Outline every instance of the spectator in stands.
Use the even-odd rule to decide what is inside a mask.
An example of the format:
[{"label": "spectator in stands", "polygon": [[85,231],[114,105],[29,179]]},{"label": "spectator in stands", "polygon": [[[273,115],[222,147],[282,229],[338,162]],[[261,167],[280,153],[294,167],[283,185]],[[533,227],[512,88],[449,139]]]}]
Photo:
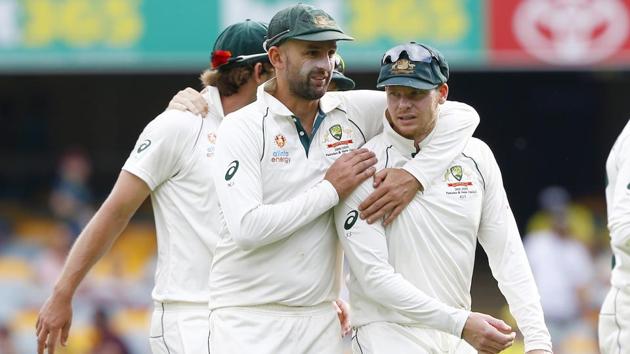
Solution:
[{"label": "spectator in stands", "polygon": [[13,342],[10,329],[5,325],[0,325],[0,354],[17,354],[17,351],[15,350],[15,346]]},{"label": "spectator in stands", "polygon": [[96,343],[92,350],[91,354],[128,354],[130,353],[124,342],[112,327],[106,312],[104,309],[100,308],[96,310],[94,317],[94,327],[96,331]]},{"label": "spectator in stands", "polygon": [[594,264],[587,247],[568,231],[570,221],[567,215],[567,207],[570,200],[568,192],[560,187],[551,187],[542,191],[540,196],[541,206],[551,217],[551,226],[547,229],[531,233],[526,236],[524,244],[539,291],[546,322],[553,342],[556,353],[561,353],[567,339],[583,331],[585,327],[589,309],[588,286],[593,277]]},{"label": "spectator in stands", "polygon": [[92,171],[92,167],[91,162],[87,154],[81,150],[69,150],[61,157],[58,169],[58,175],[52,189],[49,201],[50,207],[54,216],[59,219],[67,223],[71,230],[72,235],[78,235],[94,213],[92,205],[93,197],[88,185],[88,181]]}]

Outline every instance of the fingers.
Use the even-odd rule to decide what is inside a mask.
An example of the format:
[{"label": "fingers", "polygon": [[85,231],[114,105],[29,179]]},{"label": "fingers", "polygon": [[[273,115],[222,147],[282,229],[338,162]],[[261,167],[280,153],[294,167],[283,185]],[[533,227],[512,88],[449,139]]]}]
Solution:
[{"label": "fingers", "polygon": [[342,154],[337,160],[346,161],[348,161],[360,155],[365,154],[370,152],[370,150],[363,148],[359,148],[361,149],[356,149],[347,153]]},{"label": "fingers", "polygon": [[368,150],[357,153],[349,157],[349,160],[346,162],[351,166],[352,170],[355,174],[360,174],[370,167],[376,164],[377,160],[374,153]]},{"label": "fingers", "polygon": [[387,195],[387,191],[383,187],[375,190],[359,205],[360,217],[363,219],[367,219],[370,217],[385,205],[387,202],[384,197]]},{"label": "fingers", "polygon": [[374,188],[378,188],[380,185],[385,179],[387,175],[387,174],[390,170],[389,168],[385,168],[377,173],[374,177],[373,186]]},{"label": "fingers", "polygon": [[[361,174],[365,172],[367,170],[371,168],[375,172],[375,168],[373,167],[377,162],[377,161],[376,157],[372,157],[365,160],[363,160],[359,162],[354,165],[354,169],[356,174]],[[373,173],[368,176],[372,176],[374,173]]]},{"label": "fingers", "polygon": [[485,350],[491,349],[496,351],[494,352],[499,352],[508,348],[512,345],[515,338],[515,333],[513,332],[509,334],[504,334],[493,328],[485,334],[485,341],[484,346]]},{"label": "fingers", "polygon": [[60,342],[63,347],[67,346],[67,342],[69,334],[71,323],[66,323],[62,329],[61,332]]},{"label": "fingers", "polygon": [[380,188],[373,191],[359,206],[359,211],[361,211],[361,218],[364,219],[372,213],[379,207],[371,208],[374,203],[382,198],[387,192],[382,188]]},{"label": "fingers", "polygon": [[[338,303],[336,302],[338,301],[333,301],[333,305],[335,309],[338,316],[341,316],[342,315],[342,311]],[[341,317],[340,318],[341,320]]]},{"label": "fingers", "polygon": [[44,351],[46,347],[46,342],[48,334],[48,332],[42,328],[40,328],[37,333],[37,342],[38,346],[37,351],[38,354],[44,354]]},{"label": "fingers", "polygon": [[171,102],[168,107],[167,109],[173,109],[181,111],[186,111],[187,109],[185,105],[181,103],[177,102]]},{"label": "fingers", "polygon": [[495,328],[500,331],[506,334],[508,334],[512,332],[512,328],[502,320],[494,318],[494,317],[487,315],[483,316],[487,322]]},{"label": "fingers", "polygon": [[57,329],[53,329],[55,330],[50,331],[46,342],[46,346],[48,350],[48,354],[54,354],[55,350],[55,344],[59,335],[59,330]]},{"label": "fingers", "polygon": [[195,115],[199,115],[203,113],[203,108],[198,107],[194,100],[188,97],[184,97],[179,99],[178,103],[179,103],[185,107],[184,111],[189,111]]},{"label": "fingers", "polygon": [[385,200],[386,202],[382,207],[377,210],[371,215],[366,218],[366,223],[371,224],[391,213],[391,211],[398,205],[398,201],[392,200],[387,201],[387,199],[383,198],[381,198],[381,200]]},{"label": "fingers", "polygon": [[182,111],[189,111],[195,114],[204,116],[208,113],[208,108],[207,104],[205,100],[201,94],[195,90],[191,88],[187,88],[180,91],[173,98],[169,104],[168,109],[176,109]]},{"label": "fingers", "polygon": [[395,218],[401,213],[404,208],[402,205],[398,204],[386,217],[384,221],[383,225],[386,226],[392,223]]},{"label": "fingers", "polygon": [[198,110],[200,115],[205,116],[208,112],[208,107],[207,103],[203,97],[202,94],[191,88],[186,88],[185,91],[189,100],[193,103],[194,107]]}]

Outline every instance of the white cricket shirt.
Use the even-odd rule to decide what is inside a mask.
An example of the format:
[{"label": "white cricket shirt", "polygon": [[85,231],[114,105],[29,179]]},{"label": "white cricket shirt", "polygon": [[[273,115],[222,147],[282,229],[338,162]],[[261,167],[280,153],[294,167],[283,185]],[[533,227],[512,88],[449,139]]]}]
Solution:
[{"label": "white cricket shirt", "polygon": [[[362,184],[335,208],[336,227],[351,270],[348,284],[353,312],[353,323],[358,326],[377,321],[386,321],[438,329],[460,337],[471,306],[470,288],[472,279],[476,244],[478,240],[488,255],[492,271],[525,338],[526,351],[534,349],[551,350],[550,338],[545,325],[537,291],[522,244],[502,183],[501,173],[491,151],[486,144],[477,139],[470,139],[464,151],[448,162],[441,175],[434,178],[424,193],[419,193],[390,226],[384,228],[379,221],[371,225],[357,217],[358,206],[373,190],[371,181]],[[377,168],[399,167],[407,163],[416,151],[413,141],[398,135],[385,120],[385,131],[364,146],[375,152],[379,160]],[[436,137],[432,133],[420,143],[421,152]]]},{"label": "white cricket shirt", "polygon": [[151,199],[156,227],[158,253],[154,288],[151,295],[155,301],[177,301],[206,303],[208,299],[208,275],[221,223],[212,173],[217,130],[223,118],[223,111],[218,90],[214,87],[208,87],[207,99],[209,106],[209,115],[204,119],[191,113],[174,110],[165,111],[148,124],[140,136],[123,169],[141,178],[151,188]]},{"label": "white cricket shirt", "polygon": [[615,265],[612,271],[611,278],[612,285],[618,288],[630,287],[630,121],[629,121],[614,144],[607,160],[606,167],[607,177],[608,183],[606,189],[607,208],[608,218],[608,225],[610,232],[612,249],[615,259]]},{"label": "white cricket shirt", "polygon": [[[356,149],[380,131],[386,103],[384,92],[367,91],[331,92],[321,97],[318,116],[315,120],[311,140],[288,108],[264,90],[265,85],[258,88],[257,101],[229,115],[220,128],[217,144],[217,166],[214,176],[225,225],[221,232],[210,275],[210,308],[267,304],[278,304],[290,306],[311,306],[336,299],[339,289],[341,255],[331,210],[339,201],[333,185],[323,179],[327,168],[343,153]],[[443,151],[460,151],[478,123],[479,117],[471,107],[462,104],[449,103],[444,117],[438,120],[434,148],[428,149],[425,158],[412,160],[406,167],[411,165],[428,176],[439,173],[445,166]],[[449,111],[458,111],[460,115],[453,114],[447,115]]]}]

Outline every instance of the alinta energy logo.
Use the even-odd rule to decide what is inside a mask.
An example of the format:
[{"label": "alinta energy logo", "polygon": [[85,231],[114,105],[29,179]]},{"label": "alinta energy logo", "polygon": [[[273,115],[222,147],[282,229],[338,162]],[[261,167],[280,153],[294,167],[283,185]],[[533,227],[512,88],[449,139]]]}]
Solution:
[{"label": "alinta energy logo", "polygon": [[607,58],[619,50],[628,36],[629,29],[628,8],[621,0],[523,0],[515,11],[513,25],[515,35],[525,50],[533,56],[546,62],[563,65],[580,65],[596,63]]}]

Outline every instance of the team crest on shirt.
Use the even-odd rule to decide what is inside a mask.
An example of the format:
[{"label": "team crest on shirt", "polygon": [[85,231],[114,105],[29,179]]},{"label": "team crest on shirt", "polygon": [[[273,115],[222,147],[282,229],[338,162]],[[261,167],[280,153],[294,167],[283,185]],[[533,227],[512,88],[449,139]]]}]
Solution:
[{"label": "team crest on shirt", "polygon": [[478,193],[477,187],[473,180],[474,175],[466,168],[461,165],[453,165],[446,170],[443,176],[443,180],[446,184],[446,195],[460,199],[465,199]]},{"label": "team crest on shirt", "polygon": [[353,150],[353,131],[351,127],[344,127],[340,124],[335,124],[328,129],[327,131],[323,132],[321,141],[326,157],[334,157]]},{"label": "team crest on shirt", "polygon": [[291,161],[290,155],[287,150],[283,149],[287,145],[287,140],[285,136],[281,134],[277,134],[274,138],[274,142],[277,148],[272,151],[272,155],[269,162],[276,164],[289,164]]},{"label": "team crest on shirt", "polygon": [[329,128],[329,131],[333,138],[339,141],[341,140],[343,133],[341,125],[337,124],[335,124]]},{"label": "team crest on shirt", "polygon": [[214,132],[210,132],[207,136],[208,141],[209,143],[207,149],[206,156],[209,157],[209,158],[214,156],[216,145],[216,135]]},{"label": "team crest on shirt", "polygon": [[461,181],[463,174],[463,170],[461,166],[460,165],[456,165],[454,166],[453,166],[449,169],[451,173],[451,174],[457,181]]}]

